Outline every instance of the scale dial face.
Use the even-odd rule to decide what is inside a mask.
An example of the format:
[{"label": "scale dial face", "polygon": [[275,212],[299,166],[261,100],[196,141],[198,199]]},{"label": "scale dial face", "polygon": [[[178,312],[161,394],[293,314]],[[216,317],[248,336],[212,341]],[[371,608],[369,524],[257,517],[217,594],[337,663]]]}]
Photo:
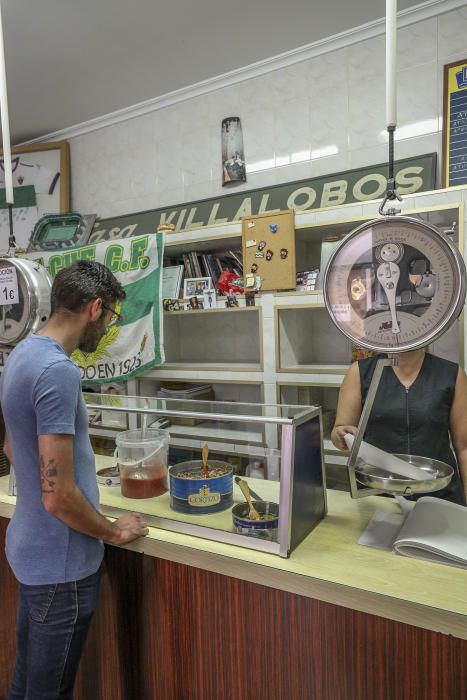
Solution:
[{"label": "scale dial face", "polygon": [[330,258],[325,274],[324,285],[325,303],[335,325],[354,343],[378,352],[389,353],[415,350],[432,342],[448,329],[460,314],[465,300],[466,284],[465,264],[458,250],[449,238],[424,222],[407,217],[393,216],[370,221],[349,233]]},{"label": "scale dial face", "polygon": [[0,258],[0,268],[9,268],[14,267],[16,271],[18,287],[18,302],[14,304],[6,304],[0,305],[0,344],[10,346],[16,344],[30,333],[34,332],[44,325],[50,314],[50,300],[51,280],[46,269],[30,260],[18,258]]}]

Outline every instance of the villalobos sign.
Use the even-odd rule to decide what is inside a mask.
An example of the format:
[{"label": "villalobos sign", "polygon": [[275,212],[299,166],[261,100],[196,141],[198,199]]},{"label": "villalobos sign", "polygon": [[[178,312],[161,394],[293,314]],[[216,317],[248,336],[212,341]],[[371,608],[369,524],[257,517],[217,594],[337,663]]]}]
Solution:
[{"label": "villalobos sign", "polygon": [[[89,243],[144,234],[156,231],[158,224],[174,224],[176,232],[193,230],[208,226],[240,220],[243,216],[290,209],[297,211],[304,211],[372,200],[384,196],[388,174],[388,164],[379,165],[346,171],[338,174],[319,177],[248,191],[243,191],[220,197],[101,220],[95,224]],[[395,165],[397,189],[401,195],[434,189],[436,172],[436,152],[399,161]]]}]

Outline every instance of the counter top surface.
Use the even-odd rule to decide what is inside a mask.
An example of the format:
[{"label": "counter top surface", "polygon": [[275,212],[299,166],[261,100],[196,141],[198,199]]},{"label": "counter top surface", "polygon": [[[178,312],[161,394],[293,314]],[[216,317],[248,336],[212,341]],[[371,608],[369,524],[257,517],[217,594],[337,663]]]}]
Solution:
[{"label": "counter top surface", "polygon": [[[353,501],[347,493],[330,490],[328,494],[328,515],[287,559],[270,554],[152,527],[148,537],[128,545],[129,549],[308,596],[448,633],[467,639],[467,571],[459,568],[398,556],[384,550],[361,546],[357,542],[376,509],[395,513],[400,512],[398,504],[391,498],[370,497]],[[139,511],[141,501],[121,497],[119,487],[100,487],[102,504]],[[16,498],[7,495],[8,477],[1,477],[0,482],[0,514],[10,518]],[[107,459],[98,458],[99,468],[107,463]]]}]

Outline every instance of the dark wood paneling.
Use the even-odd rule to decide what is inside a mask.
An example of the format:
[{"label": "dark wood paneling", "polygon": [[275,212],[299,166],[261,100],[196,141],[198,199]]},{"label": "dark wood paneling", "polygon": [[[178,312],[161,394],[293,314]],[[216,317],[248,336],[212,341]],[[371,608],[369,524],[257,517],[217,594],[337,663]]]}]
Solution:
[{"label": "dark wood paneling", "polygon": [[17,588],[17,584],[11,572],[4,553],[5,532],[9,520],[0,517],[0,660],[0,700],[6,700],[7,691],[12,677],[16,644],[15,637],[16,615],[16,609],[18,597]]},{"label": "dark wood paneling", "polygon": [[92,623],[79,671],[75,692],[75,700],[138,700],[141,696],[138,691],[141,676],[138,667],[138,646],[144,621],[144,612],[141,606],[142,594],[142,569],[143,555],[108,547],[103,568],[101,586],[98,607]]},{"label": "dark wood paneling", "polygon": [[[467,642],[388,620],[189,567],[113,548],[108,548],[98,611],[93,622],[77,681],[75,700],[254,700],[464,700],[467,696]],[[12,636],[16,595],[14,582],[2,555],[0,559],[2,602],[0,617],[0,641],[6,652],[0,673],[0,698],[5,697],[13,663],[14,643]]]},{"label": "dark wood paneling", "polygon": [[456,700],[467,698],[467,642],[325,603],[195,569],[144,557],[144,578],[152,583],[144,589],[148,621],[143,633],[144,644],[143,673],[147,680],[147,688],[141,699],[162,698],[169,700],[210,700],[216,698],[235,700],[266,698],[270,700]]}]

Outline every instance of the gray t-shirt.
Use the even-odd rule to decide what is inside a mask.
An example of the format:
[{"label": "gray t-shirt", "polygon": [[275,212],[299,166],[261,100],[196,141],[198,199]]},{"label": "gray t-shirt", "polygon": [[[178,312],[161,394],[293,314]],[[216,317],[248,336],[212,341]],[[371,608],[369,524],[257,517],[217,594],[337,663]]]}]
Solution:
[{"label": "gray t-shirt", "polygon": [[14,515],[8,527],[6,539],[6,554],[15,576],[21,583],[32,585],[60,583],[82,579],[97,571],[103,558],[103,545],[101,541],[73,530],[62,521],[46,511],[42,503],[38,447],[38,435],[63,434],[73,435],[73,460],[75,481],[91,505],[98,510],[99,495],[96,477],[94,456],[89,438],[87,410],[82,396],[79,371],[58,342],[45,336],[32,335],[19,344],[11,353],[6,363],[1,382],[0,397],[17,480],[17,501]]}]

